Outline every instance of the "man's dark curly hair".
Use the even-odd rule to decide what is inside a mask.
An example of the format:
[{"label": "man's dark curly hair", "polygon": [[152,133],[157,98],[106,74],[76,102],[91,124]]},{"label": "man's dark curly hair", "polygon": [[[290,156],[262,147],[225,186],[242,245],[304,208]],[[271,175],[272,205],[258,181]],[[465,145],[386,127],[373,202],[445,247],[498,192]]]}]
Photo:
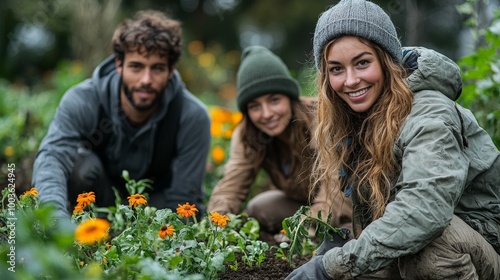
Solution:
[{"label": "man's dark curly hair", "polygon": [[144,52],[148,55],[153,53],[157,53],[161,56],[166,56],[168,60],[168,66],[171,71],[179,59],[182,51],[181,23],[168,17],[163,13],[159,11],[149,10],[139,11],[135,14],[134,18],[125,20],[115,31],[112,40],[112,49],[118,59],[123,62],[124,56],[126,52],[132,52],[137,51],[141,53]]}]

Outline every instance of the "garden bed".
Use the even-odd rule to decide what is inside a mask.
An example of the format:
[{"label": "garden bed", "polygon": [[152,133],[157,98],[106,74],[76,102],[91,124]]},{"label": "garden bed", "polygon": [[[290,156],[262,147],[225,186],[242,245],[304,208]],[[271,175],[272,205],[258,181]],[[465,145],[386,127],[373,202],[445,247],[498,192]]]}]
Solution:
[{"label": "garden bed", "polygon": [[[234,279],[243,280],[259,280],[284,279],[295,269],[288,263],[286,259],[279,258],[275,256],[276,250],[272,249],[266,253],[266,260],[259,266],[249,267],[243,263],[238,263],[238,270],[227,269],[226,272],[219,274],[219,279],[222,280],[236,280]],[[294,258],[294,260],[297,267],[310,259],[310,256],[298,256]]]},{"label": "garden bed", "polygon": [[279,246],[278,242],[276,242],[272,235],[266,233],[261,231],[259,239],[266,242],[272,247],[266,254],[266,258],[264,262],[262,262],[260,266],[256,266],[250,267],[242,262],[238,262],[238,269],[235,271],[227,268],[225,272],[219,274],[219,280],[232,280],[236,279],[241,280],[261,280],[284,279],[297,267],[307,262],[312,256],[295,256],[293,260],[295,267],[285,259],[276,256],[277,251],[276,247],[271,246]]}]

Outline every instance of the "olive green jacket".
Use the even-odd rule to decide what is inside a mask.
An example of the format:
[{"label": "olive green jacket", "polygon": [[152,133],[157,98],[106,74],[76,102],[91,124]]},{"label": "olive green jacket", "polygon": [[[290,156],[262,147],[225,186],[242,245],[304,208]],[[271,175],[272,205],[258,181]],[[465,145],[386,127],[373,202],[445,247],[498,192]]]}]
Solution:
[{"label": "olive green jacket", "polygon": [[386,207],[384,215],[367,226],[356,239],[350,241],[343,246],[328,251],[323,258],[323,264],[329,276],[333,279],[352,279],[357,276],[384,268],[400,257],[416,253],[441,234],[450,222],[454,214],[460,217],[485,237],[496,250],[500,253],[500,154],[489,135],[479,126],[472,113],[454,102],[461,93],[461,82],[460,71],[457,65],[447,58],[435,52],[422,48],[415,48],[420,54],[418,61],[418,69],[408,78],[408,82],[415,96],[411,112],[405,121],[400,134],[395,143],[395,153],[402,169],[392,188],[395,197]]}]

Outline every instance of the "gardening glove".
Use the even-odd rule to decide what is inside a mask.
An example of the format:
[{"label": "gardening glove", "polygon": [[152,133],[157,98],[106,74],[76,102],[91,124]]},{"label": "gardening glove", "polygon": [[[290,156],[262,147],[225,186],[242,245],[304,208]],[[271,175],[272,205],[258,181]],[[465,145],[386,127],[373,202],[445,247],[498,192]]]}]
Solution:
[{"label": "gardening glove", "polygon": [[318,255],[323,255],[328,251],[333,248],[337,247],[341,247],[350,240],[353,238],[350,235],[350,230],[346,228],[341,228],[341,232],[342,231],[344,236],[342,236],[336,232],[330,232],[330,234],[329,235],[325,235],[324,239],[320,246],[316,249],[315,255],[320,256]]},{"label": "gardening glove", "polygon": [[326,280],[331,279],[327,274],[324,267],[323,262],[323,256],[314,255],[311,260],[296,269],[289,274],[284,280]]},{"label": "gardening glove", "polygon": [[418,59],[420,55],[415,49],[416,48],[408,47],[404,47],[402,48],[403,54],[403,64],[406,69],[411,73],[416,70],[418,69]]}]

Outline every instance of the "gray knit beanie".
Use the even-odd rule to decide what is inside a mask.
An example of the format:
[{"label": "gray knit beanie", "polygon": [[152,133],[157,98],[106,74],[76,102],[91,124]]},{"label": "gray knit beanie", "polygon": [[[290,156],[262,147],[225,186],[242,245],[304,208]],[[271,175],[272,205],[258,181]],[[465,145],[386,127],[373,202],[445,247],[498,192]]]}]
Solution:
[{"label": "gray knit beanie", "polygon": [[241,63],[237,75],[237,87],[238,91],[237,98],[237,104],[240,111],[245,113],[247,103],[260,96],[271,93],[281,93],[286,95],[293,99],[298,99],[300,90],[297,81],[291,77],[288,68],[281,59],[265,47],[259,46],[251,46],[244,49],[242,54]]},{"label": "gray knit beanie", "polygon": [[394,58],[396,62],[402,62],[402,55],[401,44],[398,38],[395,27],[390,18],[381,7],[369,1],[361,0],[342,0],[336,5],[323,12],[317,23],[314,35],[313,44],[313,49],[316,67],[320,69],[324,47],[333,39],[345,35],[355,35],[372,41],[378,44]]}]

